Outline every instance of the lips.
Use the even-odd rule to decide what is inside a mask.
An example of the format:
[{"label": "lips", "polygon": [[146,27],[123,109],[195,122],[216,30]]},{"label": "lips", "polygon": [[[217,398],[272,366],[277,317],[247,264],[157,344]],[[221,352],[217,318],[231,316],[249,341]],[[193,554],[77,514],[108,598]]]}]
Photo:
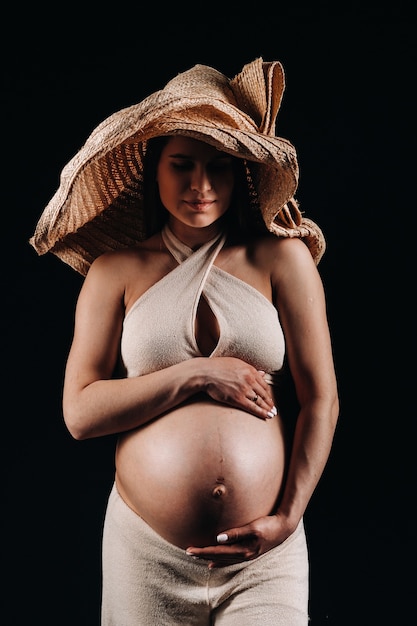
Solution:
[{"label": "lips", "polygon": [[206,210],[212,206],[214,202],[214,200],[202,200],[204,201],[198,200],[200,201],[186,201],[186,205],[187,204],[192,208],[197,211],[202,211]]}]

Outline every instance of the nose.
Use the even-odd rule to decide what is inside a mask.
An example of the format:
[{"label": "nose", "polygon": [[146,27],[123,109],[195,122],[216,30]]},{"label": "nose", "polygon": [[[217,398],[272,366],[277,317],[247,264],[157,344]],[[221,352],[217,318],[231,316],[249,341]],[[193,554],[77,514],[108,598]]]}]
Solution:
[{"label": "nose", "polygon": [[212,188],[212,184],[207,168],[202,165],[197,165],[193,170],[191,176],[190,183],[190,187],[193,191],[204,192]]}]

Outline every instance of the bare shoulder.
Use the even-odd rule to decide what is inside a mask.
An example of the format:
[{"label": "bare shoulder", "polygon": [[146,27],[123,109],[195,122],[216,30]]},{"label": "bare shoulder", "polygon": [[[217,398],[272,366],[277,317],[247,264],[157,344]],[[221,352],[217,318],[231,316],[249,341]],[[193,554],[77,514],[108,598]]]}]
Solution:
[{"label": "bare shoulder", "polygon": [[126,308],[142,294],[172,269],[175,264],[175,260],[160,243],[160,236],[156,235],[136,246],[104,253],[93,261],[85,281],[94,284],[96,289],[104,289],[115,298],[123,297]]},{"label": "bare shoulder", "polygon": [[103,253],[93,261],[89,273],[93,270],[96,272],[117,272],[128,269],[130,267],[140,266],[149,263],[157,253],[158,249],[153,238],[135,246],[120,249]]},{"label": "bare shoulder", "polygon": [[102,279],[106,281],[128,283],[130,279],[137,279],[137,277],[147,275],[154,270],[167,262],[164,254],[158,241],[158,235],[153,237],[135,246],[107,252],[102,254],[94,260],[90,267],[87,277],[88,280],[98,280]]},{"label": "bare shoulder", "polygon": [[297,265],[316,267],[308,247],[304,241],[297,237],[278,237],[271,234],[256,241],[255,252],[259,259],[264,263],[268,264],[274,269],[288,267],[288,265],[296,267]]}]

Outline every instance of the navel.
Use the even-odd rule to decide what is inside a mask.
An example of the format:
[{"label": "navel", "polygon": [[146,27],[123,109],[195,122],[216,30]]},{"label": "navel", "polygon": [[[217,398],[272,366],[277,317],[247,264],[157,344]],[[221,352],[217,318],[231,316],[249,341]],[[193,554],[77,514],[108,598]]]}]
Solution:
[{"label": "navel", "polygon": [[217,499],[218,498],[220,498],[226,494],[226,487],[223,483],[224,478],[223,477],[216,479],[216,485],[213,490],[212,492],[212,496]]}]

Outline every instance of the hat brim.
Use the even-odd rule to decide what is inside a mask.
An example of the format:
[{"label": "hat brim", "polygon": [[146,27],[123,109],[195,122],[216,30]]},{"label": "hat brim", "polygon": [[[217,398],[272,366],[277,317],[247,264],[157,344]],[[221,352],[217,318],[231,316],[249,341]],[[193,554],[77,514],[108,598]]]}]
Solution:
[{"label": "hat brim", "polygon": [[[50,251],[84,276],[94,259],[106,251],[137,245],[146,237],[142,199],[144,153],[147,140],[158,136],[180,134],[204,141],[219,149],[249,162],[261,212],[268,230],[280,236],[304,238],[317,264],[325,249],[324,237],[318,226],[301,215],[294,198],[298,183],[298,166],[295,148],[288,140],[274,135],[272,129],[283,91],[283,73],[280,63],[269,64],[259,59],[244,68],[241,73],[231,81],[214,69],[199,65],[173,79],[164,89],[149,96],[139,104],[118,111],[102,122],[91,134],[81,149],[62,170],[59,187],[42,214],[30,243],[40,255]],[[275,85],[274,95],[267,92]]]}]

